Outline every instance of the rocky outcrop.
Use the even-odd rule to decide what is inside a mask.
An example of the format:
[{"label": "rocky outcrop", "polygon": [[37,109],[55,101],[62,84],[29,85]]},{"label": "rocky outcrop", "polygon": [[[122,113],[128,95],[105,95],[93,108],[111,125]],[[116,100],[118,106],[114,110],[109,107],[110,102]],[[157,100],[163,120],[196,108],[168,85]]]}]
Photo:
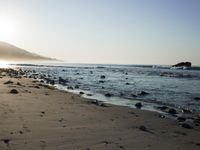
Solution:
[{"label": "rocky outcrop", "polygon": [[173,67],[191,67],[192,65],[192,63],[190,62],[181,62],[172,66]]}]

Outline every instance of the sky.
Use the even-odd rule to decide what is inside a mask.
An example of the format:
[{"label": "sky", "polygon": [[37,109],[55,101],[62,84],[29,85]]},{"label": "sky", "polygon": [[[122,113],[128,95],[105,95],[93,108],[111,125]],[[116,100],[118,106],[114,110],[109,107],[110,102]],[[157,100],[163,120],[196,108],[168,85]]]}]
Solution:
[{"label": "sky", "polygon": [[174,64],[183,61],[190,61],[195,65],[200,65],[200,0],[0,0],[0,41],[8,42],[22,48],[38,54],[63,60],[69,63],[83,63],[138,64]]}]

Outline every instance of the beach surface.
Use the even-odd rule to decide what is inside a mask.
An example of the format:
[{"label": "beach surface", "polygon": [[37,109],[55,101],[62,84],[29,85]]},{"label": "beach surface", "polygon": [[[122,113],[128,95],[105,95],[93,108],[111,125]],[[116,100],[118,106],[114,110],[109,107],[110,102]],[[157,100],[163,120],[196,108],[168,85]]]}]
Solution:
[{"label": "beach surface", "polygon": [[11,77],[5,74],[0,79],[0,150],[39,150],[43,149],[50,150],[114,150],[122,149],[129,150],[198,150],[200,149],[200,134],[199,130],[191,129],[187,129],[180,126],[175,121],[160,117],[158,113],[125,107],[116,106],[107,104],[98,104],[82,97],[80,95],[76,95],[63,91],[61,91],[32,79]]}]

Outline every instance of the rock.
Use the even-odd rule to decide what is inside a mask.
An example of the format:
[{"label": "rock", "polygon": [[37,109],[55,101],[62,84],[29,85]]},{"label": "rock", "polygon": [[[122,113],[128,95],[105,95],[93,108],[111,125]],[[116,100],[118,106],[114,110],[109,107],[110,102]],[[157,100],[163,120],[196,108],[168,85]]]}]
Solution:
[{"label": "rock", "polygon": [[13,89],[9,92],[12,94],[18,94],[19,92],[15,89]]},{"label": "rock", "polygon": [[4,139],[1,139],[1,141],[3,141],[6,145],[7,143],[7,147],[8,145],[9,147],[10,139],[6,139],[8,138]]},{"label": "rock", "polygon": [[200,99],[200,97],[194,97],[194,100],[199,101]]},{"label": "rock", "polygon": [[16,83],[18,84],[16,85],[21,86],[21,83],[19,82]]},{"label": "rock", "polygon": [[126,85],[130,85],[131,84],[127,82]]},{"label": "rock", "polygon": [[105,79],[106,78],[105,75],[101,75],[100,77],[101,79]]},{"label": "rock", "polygon": [[172,115],[177,114],[177,111],[175,109],[172,108],[168,110],[169,115],[170,114],[174,114]]},{"label": "rock", "polygon": [[162,111],[166,111],[169,107],[165,106],[161,106],[157,107],[157,108]]},{"label": "rock", "polygon": [[144,91],[142,91],[137,95],[142,95],[140,96],[145,95],[146,95],[150,94]]},{"label": "rock", "polygon": [[191,67],[192,65],[192,63],[190,62],[181,62],[179,63],[171,66],[174,67]]},{"label": "rock", "polygon": [[179,117],[176,119],[180,122],[183,122],[187,119],[183,117]]},{"label": "rock", "polygon": [[142,126],[139,127],[140,130],[143,131],[147,132],[148,131],[146,127],[142,125]]},{"label": "rock", "polygon": [[87,94],[87,96],[92,96],[92,94]]},{"label": "rock", "polygon": [[34,88],[40,89],[40,87],[38,86],[34,86]]},{"label": "rock", "polygon": [[139,102],[135,104],[136,108],[137,108],[139,109],[143,106],[141,102]]},{"label": "rock", "polygon": [[75,85],[75,88],[78,89],[80,87],[77,85]]},{"label": "rock", "polygon": [[66,85],[66,84],[68,81],[60,77],[59,76],[59,81],[58,79],[59,84],[61,84]]},{"label": "rock", "polygon": [[181,126],[184,128],[188,129],[192,129],[194,128],[190,125],[186,123],[183,123]]},{"label": "rock", "polygon": [[4,83],[5,84],[13,84],[13,81],[10,81],[10,80]]},{"label": "rock", "polygon": [[193,122],[195,125],[199,126],[200,124],[200,117],[198,117],[194,119]]},{"label": "rock", "polygon": [[158,114],[159,118],[165,118],[165,115],[159,114],[159,116]]},{"label": "rock", "polygon": [[137,95],[133,94],[130,95],[133,97],[137,97]]},{"label": "rock", "polygon": [[106,97],[110,97],[114,95],[110,93],[106,93],[105,95]]},{"label": "rock", "polygon": [[104,83],[106,81],[100,80],[99,83]]},{"label": "rock", "polygon": [[80,91],[79,94],[81,95],[86,94],[84,92]]},{"label": "rock", "polygon": [[68,87],[67,88],[67,89],[72,90],[74,89],[72,88],[74,87],[70,86]]}]

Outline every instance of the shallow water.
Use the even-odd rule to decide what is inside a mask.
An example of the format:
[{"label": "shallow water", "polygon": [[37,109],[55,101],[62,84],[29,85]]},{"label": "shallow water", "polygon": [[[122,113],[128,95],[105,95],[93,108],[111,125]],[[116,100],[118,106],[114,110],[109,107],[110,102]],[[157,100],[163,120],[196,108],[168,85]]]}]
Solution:
[{"label": "shallow water", "polygon": [[[45,64],[39,65],[19,64],[16,66],[26,70],[31,70],[44,75],[56,81],[56,86],[67,91],[67,87],[73,87],[78,86],[79,88],[75,90],[75,92],[82,91],[82,90],[93,95],[92,99],[96,96],[98,100],[99,99],[116,104],[130,106],[134,106],[135,100],[155,104],[164,104],[176,107],[179,107],[192,110],[199,114],[200,110],[200,100],[195,100],[194,97],[200,97],[200,71],[199,67],[191,68],[187,70],[179,69],[172,69],[168,66],[164,66],[120,65],[105,65],[71,64]],[[66,85],[58,84],[59,77],[60,77],[68,81]],[[116,98],[107,98],[102,95],[108,93],[112,94]],[[149,93],[150,94],[140,95],[141,91]],[[106,78],[100,78],[103,74]]]}]

